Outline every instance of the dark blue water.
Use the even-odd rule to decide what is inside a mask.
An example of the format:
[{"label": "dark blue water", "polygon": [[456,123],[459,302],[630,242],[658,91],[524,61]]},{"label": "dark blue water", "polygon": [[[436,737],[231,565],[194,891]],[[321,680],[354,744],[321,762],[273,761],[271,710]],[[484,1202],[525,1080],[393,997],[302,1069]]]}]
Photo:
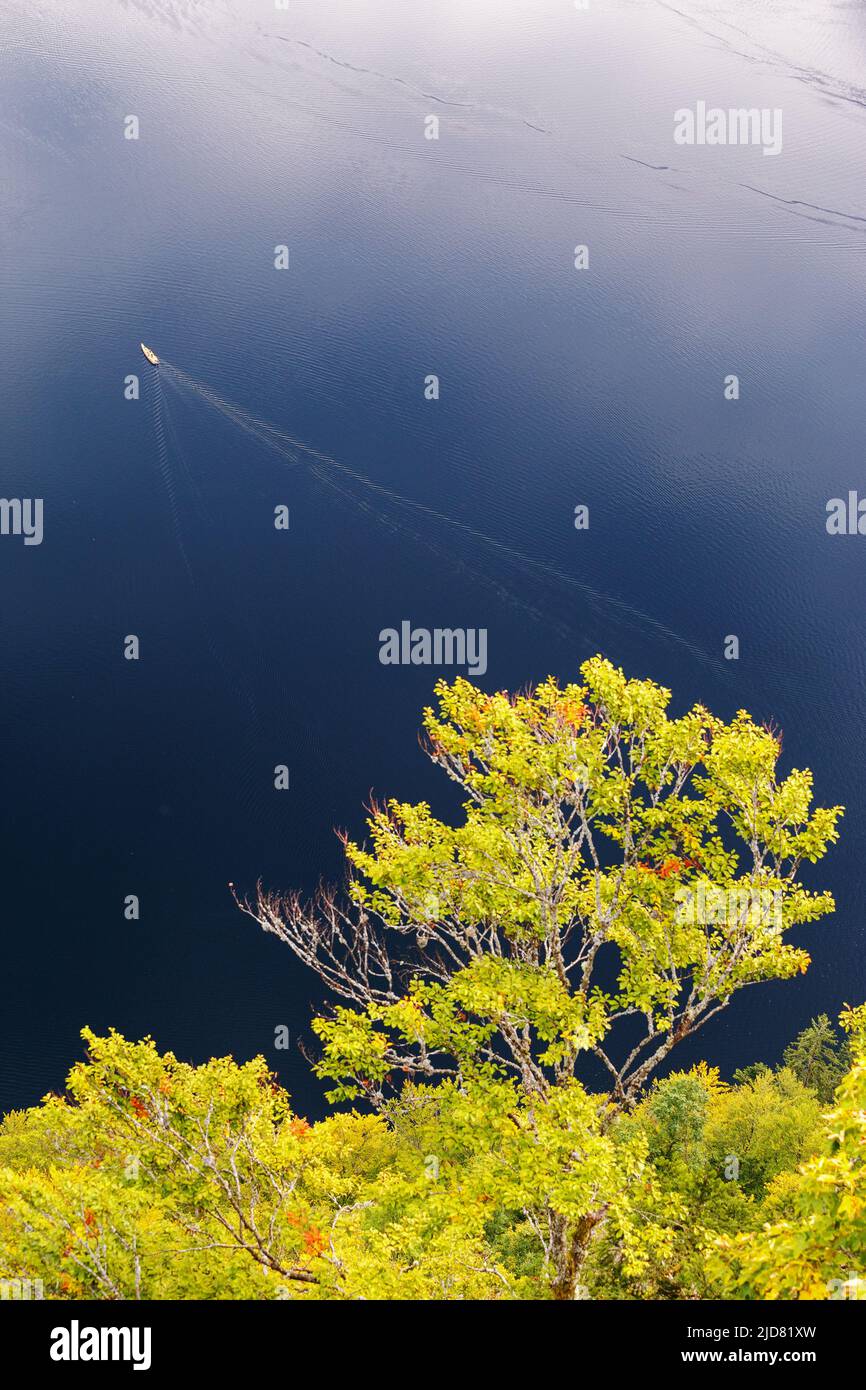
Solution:
[{"label": "dark blue water", "polygon": [[[226,883],[309,888],[340,871],[335,825],[361,835],[369,790],[453,809],[453,796],[419,751],[415,736],[436,672],[378,663],[378,630],[401,623],[489,629],[488,688],[515,687],[552,673],[567,680],[593,651],[671,686],[677,710],[699,699],[725,716],[743,706],[784,728],[786,765],[813,767],[819,801],[847,804],[842,841],[808,879],[836,893],[836,916],[797,934],[814,956],[805,978],[744,992],[692,1048],[727,1069],[779,1051],[811,1015],[864,999],[864,538],[826,535],[826,500],[866,486],[864,459],[865,9],[849,3],[601,3],[582,14],[564,0],[294,1],[286,13],[264,0],[70,0],[61,6],[11,0],[4,6],[0,129],[7,183],[2,235],[3,495],[45,499],[43,545],[1,536],[3,971],[0,1105],[26,1105],[63,1081],[83,1024],[145,1035],[186,1057],[264,1052],[305,1109],[318,1110],[322,1096],[297,1050],[275,1052],[274,1027],[307,1034],[316,983],[233,907]],[[675,146],[672,112],[697,103],[783,109],[783,151]],[[156,376],[137,350],[141,338],[198,383],[353,470],[324,477],[264,446],[167,369]],[[291,507],[290,532],[273,530],[274,506]],[[273,790],[274,765],[290,767],[290,791]],[[125,635],[139,635],[141,660],[123,660]],[[740,401],[723,400],[726,374],[740,376]],[[141,376],[141,400],[123,399],[127,374]],[[722,659],[728,633],[740,636],[740,661]],[[573,529],[576,504],[590,506],[590,530]],[[573,269],[574,245],[590,247],[590,269]],[[124,920],[126,895],[140,896],[141,920]],[[440,400],[423,399],[427,374],[440,376]],[[290,247],[290,270],[273,269],[277,244]],[[427,115],[440,117],[439,141],[423,138]],[[139,140],[122,138],[127,115],[140,118]],[[439,513],[392,503],[383,488]]]}]

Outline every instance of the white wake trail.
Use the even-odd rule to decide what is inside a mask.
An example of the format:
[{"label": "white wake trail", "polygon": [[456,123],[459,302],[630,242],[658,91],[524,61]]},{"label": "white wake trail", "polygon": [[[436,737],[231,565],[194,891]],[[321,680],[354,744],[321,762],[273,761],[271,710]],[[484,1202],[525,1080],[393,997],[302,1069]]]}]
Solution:
[{"label": "white wake trail", "polygon": [[[316,449],[267,421],[253,415],[181,369],[163,359],[163,363],[177,378],[237,425],[296,465],[310,459],[310,471],[321,481],[333,487],[338,485],[334,473],[420,521],[439,523],[486,547],[503,559],[541,579],[563,586],[576,593],[601,616],[612,612],[629,625],[653,633],[661,639],[683,649],[718,675],[726,673],[721,663],[672,629],[613,595],[605,594],[553,565],[529,556],[464,522],[374,481],[342,462]],[[471,567],[462,556],[460,562],[503,595],[544,621],[553,622],[566,636],[573,636],[573,628],[565,628],[541,608]],[[374,509],[342,488],[337,489],[356,505],[378,516]],[[430,538],[416,532],[418,538],[435,550]]]}]

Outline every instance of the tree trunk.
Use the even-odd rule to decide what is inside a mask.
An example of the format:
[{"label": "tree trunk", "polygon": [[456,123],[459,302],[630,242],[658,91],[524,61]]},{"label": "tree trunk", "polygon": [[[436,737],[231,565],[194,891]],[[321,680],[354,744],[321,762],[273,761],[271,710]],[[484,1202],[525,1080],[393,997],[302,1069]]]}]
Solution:
[{"label": "tree trunk", "polygon": [[565,1217],[555,1213],[551,1218],[552,1241],[551,1258],[554,1269],[554,1277],[551,1285],[555,1299],[559,1301],[573,1301],[580,1296],[580,1276],[596,1229],[604,1219],[606,1207],[582,1216],[576,1223],[569,1223]]}]

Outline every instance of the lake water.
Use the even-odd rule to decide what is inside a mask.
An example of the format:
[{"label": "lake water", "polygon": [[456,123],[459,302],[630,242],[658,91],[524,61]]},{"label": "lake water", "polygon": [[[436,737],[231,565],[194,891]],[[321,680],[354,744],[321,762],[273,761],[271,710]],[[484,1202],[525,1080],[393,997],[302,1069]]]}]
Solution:
[{"label": "lake water", "polygon": [[[264,1052],[304,1109],[318,1113],[322,1095],[298,1051],[274,1052],[274,1027],[307,1034],[316,982],[233,908],[226,883],[311,887],[340,870],[335,825],[361,835],[369,790],[453,808],[453,795],[416,746],[435,671],[379,664],[379,629],[401,624],[488,629],[488,689],[569,676],[595,651],[672,687],[677,710],[699,699],[727,717],[741,707],[784,728],[785,764],[813,767],[818,800],[848,806],[841,842],[807,879],[836,893],[837,914],[796,934],[814,956],[805,978],[744,992],[691,1050],[730,1068],[779,1051],[813,1014],[866,999],[864,903],[864,537],[826,534],[826,500],[865,488],[866,7],[827,0],[569,4],[569,0],[440,0],[428,6],[380,0],[178,0],[6,0],[0,129],[6,183],[2,237],[4,496],[44,498],[44,543],[1,536],[3,959],[0,1106],[26,1105],[62,1083],[84,1024],[154,1037],[183,1057]],[[701,103],[782,111],[783,147],[676,145],[674,111]],[[225,400],[337,462],[281,454],[211,404]],[[154,373],[137,350],[141,338],[177,368]],[[290,790],[273,790],[274,765],[290,768]],[[122,659],[126,635],[140,637],[140,661]],[[725,635],[739,636],[740,660],[723,659]],[[124,920],[126,895],[140,897],[140,921]],[[141,399],[124,400],[124,379],[140,376]],[[289,531],[272,526],[277,505],[290,507]],[[724,400],[727,375],[739,376],[740,400]],[[574,269],[575,246],[589,247],[589,269]],[[578,504],[590,509],[589,530],[573,527]],[[440,378],[440,399],[424,399],[429,374]],[[288,247],[289,269],[274,269],[275,246]]]}]

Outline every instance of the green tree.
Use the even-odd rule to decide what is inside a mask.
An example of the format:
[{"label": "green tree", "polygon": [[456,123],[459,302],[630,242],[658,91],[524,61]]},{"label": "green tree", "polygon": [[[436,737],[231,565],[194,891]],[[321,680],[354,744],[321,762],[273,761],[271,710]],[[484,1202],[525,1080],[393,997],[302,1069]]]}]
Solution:
[{"label": "green tree", "polygon": [[[630,1113],[617,1112],[578,1085],[556,1088],[544,1103],[493,1071],[466,1081],[404,1085],[382,1115],[337,1114],[316,1126],[298,1118],[261,1058],[239,1066],[227,1057],[192,1067],[144,1042],[85,1032],[88,1058],[71,1071],[67,1093],[0,1123],[0,1279],[42,1281],[48,1298],[520,1299],[549,1297],[555,1226],[540,1224],[550,1209],[577,1221],[604,1196],[606,1210],[580,1270],[586,1296],[598,1298],[696,1298],[718,1295],[713,1242],[788,1217],[800,1179],[786,1167],[805,1151],[819,1102],[788,1073],[729,1089],[705,1063],[659,1081]],[[748,1154],[731,1168],[729,1147]]]},{"label": "green tree", "polygon": [[[463,679],[437,685],[438,709],[424,712],[428,754],[463,793],[462,819],[454,826],[436,818],[428,805],[393,801],[370,808],[368,849],[345,839],[349,877],[346,897],[326,888],[312,902],[262,889],[243,908],[315,970],[342,1002],[314,1024],[324,1048],[317,1072],[334,1080],[335,1100],[365,1098],[384,1115],[407,1082],[433,1090],[446,1086],[471,1109],[459,1122],[490,1158],[485,1182],[521,1210],[537,1238],[554,1297],[574,1298],[591,1242],[606,1225],[622,1225],[640,1260],[640,1240],[654,1240],[651,1221],[639,1232],[627,1216],[627,1201],[652,1181],[637,1149],[624,1158],[612,1133],[617,1116],[635,1106],[654,1071],[674,1047],[722,1009],[741,987],[805,971],[809,956],[786,940],[788,929],[832,911],[832,895],[807,891],[797,877],[802,860],[817,861],[836,837],[840,808],[812,809],[812,775],[802,769],[778,776],[779,740],[742,711],[728,724],[698,706],[679,718],[668,717],[669,692],[650,681],[632,680],[598,656],[581,667],[583,683],[561,687],[551,679],[524,695],[486,694]],[[591,1097],[580,1080],[589,1055],[606,1069],[608,1092]],[[514,1165],[527,1181],[512,1182]]]},{"label": "green tree", "polygon": [[725,1296],[740,1298],[816,1300],[866,1297],[866,1025],[866,1006],[844,1012],[841,1020],[851,1037],[852,1066],[835,1091],[832,1110],[823,1117],[820,1149],[795,1173],[781,1173],[771,1185],[765,1207],[770,1220],[757,1231],[720,1238],[709,1266]]},{"label": "green tree", "polygon": [[653,1243],[642,1262],[626,1262],[621,1238],[607,1224],[590,1255],[586,1278],[592,1297],[642,1300],[693,1299],[712,1296],[704,1268],[707,1245],[720,1233],[736,1233],[755,1224],[758,1210],[729,1169],[712,1162],[705,1137],[714,1102],[729,1091],[716,1070],[701,1063],[686,1073],[674,1073],[654,1083],[648,1095],[631,1113],[618,1118],[614,1132],[621,1138],[644,1136],[654,1178],[653,1189],[636,1204],[631,1217],[653,1231]]},{"label": "green tree", "polygon": [[832,1099],[836,1088],[851,1065],[850,1048],[846,1038],[841,1037],[830,1021],[827,1015],[822,1013],[808,1025],[786,1049],[783,1055],[783,1065],[791,1070],[803,1084],[814,1091],[822,1103],[829,1103]]},{"label": "green tree", "polygon": [[781,1173],[789,1173],[816,1150],[820,1140],[820,1105],[816,1096],[785,1068],[777,1076],[764,1067],[757,1077],[731,1087],[720,1080],[717,1070],[701,1063],[686,1073],[675,1073],[655,1083],[645,1100],[629,1115],[617,1120],[618,1135],[644,1135],[654,1177],[652,1206],[645,1197],[641,1204],[643,1221],[654,1228],[654,1247],[640,1264],[626,1270],[620,1243],[606,1231],[593,1254],[587,1281],[594,1296],[651,1299],[715,1297],[718,1291],[707,1271],[707,1257],[718,1237],[758,1229],[767,1218],[765,1199]]},{"label": "green tree", "polygon": [[736,1172],[740,1187],[749,1195],[762,1198],[771,1180],[779,1173],[795,1168],[813,1152],[818,1142],[821,1106],[814,1092],[808,1088],[786,1067],[776,1073],[765,1069],[754,1078],[718,1094],[709,1107],[704,1135],[708,1161],[719,1173],[726,1168]]},{"label": "green tree", "polygon": [[151,1040],[131,1044],[115,1033],[102,1039],[84,1030],[89,1056],[70,1073],[66,1098],[48,1097],[42,1107],[8,1117],[0,1128],[0,1275],[6,1279],[42,1279],[47,1296],[59,1298],[271,1298],[339,1288],[338,1266],[330,1260],[332,1230],[353,1214],[367,1183],[377,1177],[393,1155],[394,1141],[380,1118],[339,1115],[314,1128],[295,1116],[261,1057],[241,1066],[226,1057],[195,1067],[159,1053]]},{"label": "green tree", "polygon": [[[836,1087],[850,1065],[850,1049],[847,1039],[836,1030],[825,1013],[810,1022],[786,1048],[783,1055],[782,1068],[791,1072],[824,1103],[831,1101]],[[756,1079],[773,1070],[765,1062],[756,1062],[734,1072],[734,1081],[742,1083]]]},{"label": "green tree", "polygon": [[[70,1072],[67,1094],[6,1118],[0,1127],[0,1280],[42,1280],[46,1297],[64,1299],[481,1299],[546,1297],[536,1245],[519,1207],[546,1180],[543,1162],[524,1163],[522,1118],[506,1085],[493,1084],[471,1098],[445,1084],[432,1097],[406,1088],[390,1118],[339,1113],[314,1126],[297,1117],[261,1057],[238,1066],[231,1058],[214,1059],[196,1068],[158,1051],[150,1039],[133,1044],[115,1033],[100,1038],[84,1030],[88,1057]],[[574,1183],[572,1201],[581,1201],[609,1160],[609,1146],[574,1097],[563,1096],[559,1117],[549,1114],[551,1170],[559,1170],[570,1127],[580,1134],[584,1164]],[[641,1163],[641,1155],[634,1146],[620,1158],[622,1172]],[[511,1174],[508,1189],[492,1184],[504,1164]]]}]

